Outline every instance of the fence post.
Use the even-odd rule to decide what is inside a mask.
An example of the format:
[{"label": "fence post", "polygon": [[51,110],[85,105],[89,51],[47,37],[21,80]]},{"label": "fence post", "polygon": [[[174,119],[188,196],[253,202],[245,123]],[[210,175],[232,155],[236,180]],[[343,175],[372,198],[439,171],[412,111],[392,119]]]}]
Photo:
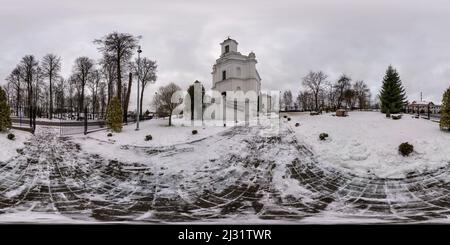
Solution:
[{"label": "fence post", "polygon": [[88,127],[87,122],[88,124],[87,113],[87,105],[84,109],[84,135],[88,134],[87,133]]}]

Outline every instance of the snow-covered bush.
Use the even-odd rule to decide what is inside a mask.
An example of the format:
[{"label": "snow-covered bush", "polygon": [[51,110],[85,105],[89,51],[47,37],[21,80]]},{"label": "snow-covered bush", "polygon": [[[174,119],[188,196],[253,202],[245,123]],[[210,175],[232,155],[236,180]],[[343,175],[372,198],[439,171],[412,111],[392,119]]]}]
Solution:
[{"label": "snow-covered bush", "polygon": [[123,120],[122,107],[118,98],[114,97],[111,101],[107,108],[106,123],[107,127],[111,129],[114,132],[121,132]]},{"label": "snow-covered bush", "polygon": [[285,115],[282,117],[286,119],[287,117],[287,115]]},{"label": "snow-covered bush", "polygon": [[322,133],[319,135],[319,139],[323,141],[327,139],[325,138],[328,138],[330,136],[326,133]]},{"label": "snow-covered bush", "polygon": [[413,145],[412,145],[407,142],[400,144],[398,149],[400,154],[403,156],[410,156],[408,155],[414,151],[414,149]]},{"label": "snow-covered bush", "polygon": [[402,116],[400,115],[393,115],[390,117],[394,120],[398,120],[402,118]]},{"label": "snow-covered bush", "polygon": [[288,116],[287,121],[291,121],[291,118],[289,117]]},{"label": "snow-covered bush", "polygon": [[300,125],[300,123],[296,123],[295,126],[295,127],[299,127]]},{"label": "snow-covered bush", "polygon": [[146,135],[145,137],[145,141],[149,141],[152,140],[152,135]]},{"label": "snow-covered bush", "polygon": [[107,136],[108,137],[112,137],[114,135],[112,133],[108,133]]},{"label": "snow-covered bush", "polygon": [[199,132],[196,130],[192,130],[192,134],[195,135]]},{"label": "snow-covered bush", "polygon": [[15,135],[13,133],[9,133],[7,136],[8,139],[10,140],[14,140],[15,139]]}]

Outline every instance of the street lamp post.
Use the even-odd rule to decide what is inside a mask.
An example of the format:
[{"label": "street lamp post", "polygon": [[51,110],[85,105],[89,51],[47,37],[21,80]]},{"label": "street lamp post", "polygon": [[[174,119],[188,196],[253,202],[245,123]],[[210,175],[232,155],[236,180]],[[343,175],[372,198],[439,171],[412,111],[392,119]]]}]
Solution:
[{"label": "street lamp post", "polygon": [[136,124],[136,129],[134,130],[138,131],[139,129],[140,110],[140,97],[139,99],[140,93],[140,79],[141,69],[140,58],[140,54],[142,51],[140,46],[139,46],[137,51],[138,53],[138,71],[137,88],[137,101]]}]

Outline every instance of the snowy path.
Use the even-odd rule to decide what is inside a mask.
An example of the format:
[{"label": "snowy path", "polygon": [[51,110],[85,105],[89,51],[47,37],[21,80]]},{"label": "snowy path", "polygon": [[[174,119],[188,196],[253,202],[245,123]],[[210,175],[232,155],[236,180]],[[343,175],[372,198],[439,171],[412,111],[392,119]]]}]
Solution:
[{"label": "snowy path", "polygon": [[[256,127],[236,127],[195,142],[164,147],[141,147],[123,146],[131,154],[146,154],[148,163],[123,163],[84,152],[79,145],[67,138],[60,138],[49,128],[40,128],[32,141],[28,142],[20,155],[5,163],[0,163],[0,222],[119,222],[183,222],[270,223],[274,222],[291,223],[389,222],[394,223],[427,222],[449,222],[450,210],[450,172],[448,167],[438,169],[432,172],[418,175],[413,174],[403,179],[383,179],[370,176],[356,176],[323,166],[317,162],[308,148],[298,144],[293,132],[283,125],[280,135],[270,136],[260,134],[267,129]],[[190,170],[182,165],[189,161],[202,162]],[[180,171],[172,171],[172,167],[181,165]]]}]

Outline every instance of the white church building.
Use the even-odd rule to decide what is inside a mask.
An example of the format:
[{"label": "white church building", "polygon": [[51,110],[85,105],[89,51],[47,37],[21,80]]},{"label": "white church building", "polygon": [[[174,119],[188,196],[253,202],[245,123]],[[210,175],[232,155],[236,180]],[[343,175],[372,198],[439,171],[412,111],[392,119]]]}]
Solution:
[{"label": "white church building", "polygon": [[[213,94],[208,102],[204,102],[203,109],[195,106],[203,103],[199,101],[194,102],[194,118],[205,120],[218,120],[231,122],[248,121],[262,114],[272,111],[272,97],[261,92],[261,78],[256,68],[257,61],[255,53],[251,52],[247,55],[241,54],[238,50],[238,42],[228,37],[227,39],[220,43],[221,49],[220,57],[216,61],[212,68],[212,85],[211,89]],[[201,90],[202,85],[197,82],[194,85],[195,94],[199,94]],[[188,104],[186,115],[190,114],[189,110],[190,106]],[[194,99],[202,97],[194,95]]]},{"label": "white church building", "polygon": [[228,91],[242,91],[245,93],[249,91],[255,91],[259,96],[261,89],[261,79],[256,68],[257,61],[254,53],[252,52],[248,55],[244,55],[238,52],[238,41],[228,38],[221,43],[221,55],[213,66],[212,77],[212,89],[222,93]]}]

